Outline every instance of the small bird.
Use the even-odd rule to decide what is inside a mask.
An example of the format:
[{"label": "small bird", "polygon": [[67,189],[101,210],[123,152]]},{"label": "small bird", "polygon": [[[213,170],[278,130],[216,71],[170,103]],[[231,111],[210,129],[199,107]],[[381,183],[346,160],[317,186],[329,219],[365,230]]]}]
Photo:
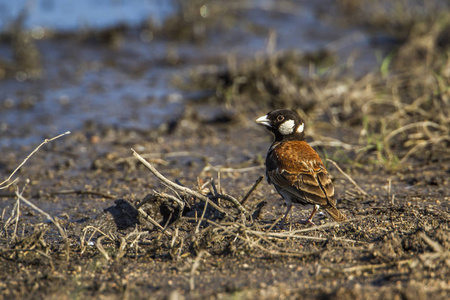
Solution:
[{"label": "small bird", "polygon": [[314,205],[313,211],[307,220],[302,220],[301,223],[315,224],[312,221],[313,216],[320,207],[326,210],[333,220],[338,221],[346,220],[346,218],[336,207],[336,201],[334,191],[334,187],[321,159],[318,154],[305,140],[305,123],[295,111],[283,109],[272,111],[256,120],[257,123],[263,125],[274,134],[275,139],[267,154],[266,161],[266,178],[269,184],[273,184],[277,191],[286,200],[287,208],[280,227],[283,228],[287,216],[291,209],[293,203],[305,205]]}]

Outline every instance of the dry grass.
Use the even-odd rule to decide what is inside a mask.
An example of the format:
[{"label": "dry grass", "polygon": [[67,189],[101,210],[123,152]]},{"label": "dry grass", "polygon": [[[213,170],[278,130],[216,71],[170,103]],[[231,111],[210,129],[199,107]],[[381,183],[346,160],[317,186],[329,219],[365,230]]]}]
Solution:
[{"label": "dry grass", "polygon": [[419,0],[397,0],[393,1],[387,0],[378,1],[356,0],[338,0],[338,5],[347,16],[346,21],[355,24],[365,26],[370,30],[382,30],[398,37],[399,39],[404,40],[413,27],[434,22],[438,17],[440,13],[446,11],[450,8],[447,1],[437,0],[431,0],[427,1]]},{"label": "dry grass", "polygon": [[370,73],[360,78],[352,78],[341,72],[339,68],[307,76],[308,72],[330,65],[332,54],[325,52],[313,56],[294,52],[285,52],[260,54],[252,61],[238,64],[230,57],[226,70],[216,70],[193,72],[188,86],[214,91],[208,101],[222,104],[245,114],[251,111],[262,111],[284,107],[295,108],[310,124],[327,118],[335,127],[346,126],[360,132],[357,142],[353,139],[349,143],[358,143],[358,162],[370,162],[388,169],[394,169],[405,165],[412,157],[423,158],[422,152],[431,153],[427,159],[435,159],[448,154],[450,119],[450,60],[448,54],[450,50],[450,13],[442,13],[427,23],[418,22],[412,25],[404,42],[384,59],[378,71]]}]

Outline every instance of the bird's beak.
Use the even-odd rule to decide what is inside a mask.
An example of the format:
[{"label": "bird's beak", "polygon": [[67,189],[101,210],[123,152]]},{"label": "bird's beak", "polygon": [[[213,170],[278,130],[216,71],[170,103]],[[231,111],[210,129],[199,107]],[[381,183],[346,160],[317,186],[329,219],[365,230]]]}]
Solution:
[{"label": "bird's beak", "polygon": [[265,116],[260,117],[254,121],[256,122],[256,123],[264,125],[268,127],[272,127],[271,126],[270,120],[269,120],[267,115],[263,115]]}]

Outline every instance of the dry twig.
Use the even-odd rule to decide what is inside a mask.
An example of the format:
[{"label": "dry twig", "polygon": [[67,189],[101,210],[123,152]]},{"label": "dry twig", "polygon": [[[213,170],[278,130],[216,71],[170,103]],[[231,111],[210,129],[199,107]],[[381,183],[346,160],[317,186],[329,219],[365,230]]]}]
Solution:
[{"label": "dry twig", "polygon": [[190,275],[190,279],[189,281],[190,285],[190,289],[192,292],[195,288],[194,278],[196,270],[197,270],[200,264],[200,262],[203,256],[206,252],[207,251],[202,250],[198,255],[195,260],[191,269]]},{"label": "dry twig", "polygon": [[248,199],[251,194],[256,188],[263,179],[265,177],[261,176],[256,180],[255,184],[252,187],[243,198],[240,203],[242,205],[244,204],[247,199]]},{"label": "dry twig", "polygon": [[143,217],[159,229],[165,234],[171,236],[172,234],[164,229],[163,227],[150,216],[141,208],[139,208],[138,211]]},{"label": "dry twig", "polygon": [[202,214],[199,221],[198,222],[197,227],[196,225],[195,233],[197,234],[199,232],[199,228],[204,218],[208,204],[208,200],[205,204]]},{"label": "dry twig", "polygon": [[435,252],[440,253],[444,251],[443,247],[438,243],[434,241],[424,233],[423,232],[419,234],[419,235]]},{"label": "dry twig", "polygon": [[70,194],[89,195],[93,195],[102,197],[108,199],[117,199],[117,195],[110,194],[101,192],[85,190],[59,190],[61,191],[51,192],[50,191],[49,195],[59,195]]},{"label": "dry twig", "polygon": [[[205,196],[198,192],[192,190],[188,188],[177,184],[171,181],[166,178],[154,168],[154,166],[148,162],[143,158],[133,149],[130,149],[133,151],[133,155],[142,163],[160,180],[165,184],[170,187],[175,189],[185,194],[188,194],[195,197],[200,200],[204,202],[208,201],[209,199]],[[225,216],[229,217],[229,215],[225,210],[214,203],[210,201],[209,205]]]},{"label": "dry twig", "polygon": [[71,133],[72,132],[68,131],[64,133],[52,138],[48,139],[46,139],[28,155],[22,162],[10,175],[7,179],[0,183],[0,190],[6,188],[16,181],[17,179],[10,183],[5,186],[4,186],[7,182],[11,180],[11,179],[14,175],[27,161],[32,155],[40,149],[43,145],[48,143],[58,138]]},{"label": "dry twig", "polygon": [[368,196],[368,194],[361,188],[359,186],[353,179],[340,168],[337,164],[337,163],[330,159],[327,159],[327,161],[331,162],[338,170],[341,174],[342,174],[358,189],[364,196]]},{"label": "dry twig", "polygon": [[69,250],[70,244],[67,236],[65,231],[60,225],[58,221],[54,219],[51,215],[45,212],[22,196],[17,190],[16,192],[16,196],[23,202],[44,216],[56,226],[65,244],[67,260],[69,257]]},{"label": "dry twig", "polygon": [[202,171],[202,173],[205,172],[212,170],[217,172],[226,173],[227,173],[237,172],[242,173],[255,171],[266,168],[263,166],[256,166],[241,168],[228,168],[217,166],[207,165]]},{"label": "dry twig", "polygon": [[402,260],[389,263],[376,264],[366,265],[360,265],[343,269],[342,270],[343,273],[351,272],[377,269],[390,267],[403,265],[405,264],[409,264],[411,261],[411,259],[405,259],[407,260]]},{"label": "dry twig", "polygon": [[105,258],[106,260],[110,260],[110,257],[108,253],[107,253],[102,245],[102,242],[105,237],[106,239],[106,236],[102,236],[98,238],[95,244],[100,252]]},{"label": "dry twig", "polygon": [[222,199],[227,200],[233,203],[238,209],[241,213],[245,213],[247,212],[246,210],[237,199],[230,195],[226,194],[219,193],[217,188],[215,186],[213,181],[212,180],[208,183],[211,185],[213,192],[213,196],[217,199]]}]

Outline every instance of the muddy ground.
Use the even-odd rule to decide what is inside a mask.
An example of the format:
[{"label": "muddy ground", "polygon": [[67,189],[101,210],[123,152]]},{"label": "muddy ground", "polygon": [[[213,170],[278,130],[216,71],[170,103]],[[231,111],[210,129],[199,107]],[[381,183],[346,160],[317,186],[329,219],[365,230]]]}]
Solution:
[{"label": "muddy ground", "polygon": [[[171,83],[182,91],[199,92],[194,99],[188,99],[174,117],[151,129],[131,128],[91,121],[71,133],[43,145],[12,178],[20,178],[6,188],[10,181],[1,184],[0,289],[2,298],[67,299],[77,298],[152,299],[448,299],[450,295],[450,198],[449,103],[450,99],[449,16],[447,11],[439,18],[397,24],[395,49],[370,72],[360,75],[337,63],[338,57],[327,51],[308,53],[284,51],[251,57],[237,64],[232,59],[209,62],[216,68],[194,70]],[[338,206],[349,219],[337,225],[325,213],[314,217],[315,226],[297,223],[309,214],[309,208],[294,207],[287,228],[280,229],[277,225],[285,210],[284,200],[263,180],[250,194],[241,208],[230,199],[242,201],[264,171],[264,158],[273,138],[253,121],[272,108],[293,107],[307,120],[307,139],[321,155],[333,179],[338,196]],[[3,146],[0,158],[0,178],[6,179],[40,142]],[[177,183],[180,189],[169,188],[134,156],[131,148],[141,155],[169,180]],[[342,12],[364,16],[365,10],[351,1],[341,1]],[[374,20],[361,17],[365,26],[386,30]],[[27,130],[14,128],[9,134],[15,138]],[[40,91],[39,78],[27,91]],[[198,197],[182,191],[183,187],[199,192]],[[111,56],[122,53],[114,47]],[[18,98],[27,110],[26,99]],[[173,66],[170,56],[164,64]],[[11,109],[3,101],[2,110]]]}]

